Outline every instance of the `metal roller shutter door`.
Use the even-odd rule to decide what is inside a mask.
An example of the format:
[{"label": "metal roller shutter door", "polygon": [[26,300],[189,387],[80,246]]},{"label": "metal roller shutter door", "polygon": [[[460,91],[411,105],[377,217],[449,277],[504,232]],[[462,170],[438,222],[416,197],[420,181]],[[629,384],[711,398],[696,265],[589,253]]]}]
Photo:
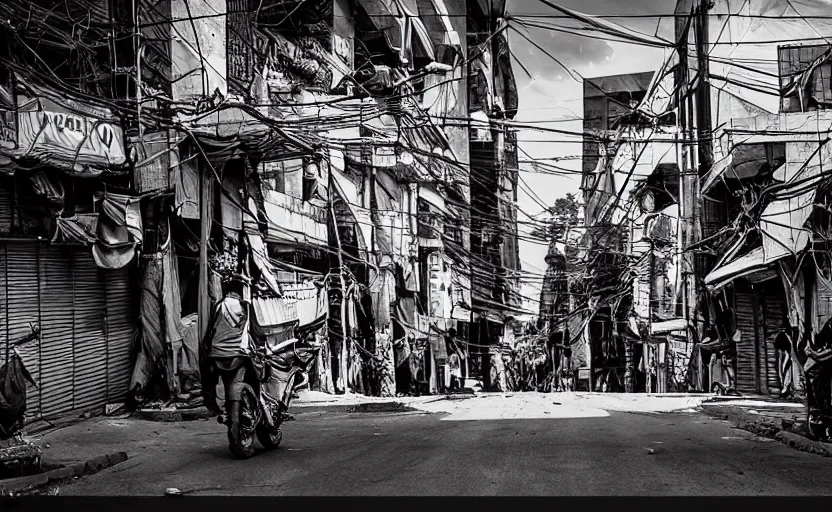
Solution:
[{"label": "metal roller shutter door", "polygon": [[756,361],[756,339],[754,321],[753,299],[751,293],[736,291],[736,318],[737,328],[742,331],[741,338],[737,345],[737,358],[736,362],[737,390],[742,393],[753,393],[757,392],[755,383]]},{"label": "metal roller shutter door", "polygon": [[[17,340],[30,333],[30,324],[40,324],[40,294],[38,279],[38,263],[40,256],[40,249],[37,242],[31,243],[5,243],[7,287],[7,342]],[[42,388],[40,368],[40,341],[32,341],[23,346],[19,351],[34,381]],[[27,409],[25,417],[27,421],[40,416],[40,390],[30,385],[27,390]]]},{"label": "metal roller shutter door", "polygon": [[778,332],[782,325],[782,319],[786,314],[787,305],[781,291],[775,292],[771,291],[766,297],[766,328],[765,351],[765,362],[767,373],[767,384],[770,392],[779,391],[782,385],[780,380],[777,359],[777,353],[774,346],[774,342]]},{"label": "metal roller shutter door", "polygon": [[118,270],[106,271],[105,284],[106,288],[108,369],[107,382],[107,401],[115,401],[124,399],[129,389],[132,372],[134,337],[137,332],[137,317],[132,299],[129,269],[125,268]]},{"label": "metal roller shutter door", "polygon": [[41,388],[42,416],[47,417],[67,412],[73,409],[73,380],[75,361],[73,274],[74,248],[66,246],[51,246],[43,248],[44,256],[41,260],[40,281],[42,301],[41,306],[42,329],[41,338],[41,361],[42,383]]},{"label": "metal roller shutter door", "polygon": [[75,344],[74,406],[78,409],[85,409],[105,404],[106,400],[107,378],[107,341],[104,333],[105,313],[105,297],[104,274],[96,266],[89,250],[75,250],[74,265]]},{"label": "metal roller shutter door", "polygon": [[7,285],[7,265],[5,244],[0,247],[0,341],[0,364],[5,364],[8,346],[7,329],[7,312],[8,308]]}]

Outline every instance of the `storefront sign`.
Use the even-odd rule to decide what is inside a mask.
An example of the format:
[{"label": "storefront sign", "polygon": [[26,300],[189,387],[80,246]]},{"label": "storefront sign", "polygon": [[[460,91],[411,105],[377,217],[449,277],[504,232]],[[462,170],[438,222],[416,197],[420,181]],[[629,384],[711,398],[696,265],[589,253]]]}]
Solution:
[{"label": "storefront sign", "polygon": [[90,172],[97,173],[105,169],[124,166],[126,158],[122,129],[115,123],[108,120],[113,118],[109,111],[91,107],[69,100],[63,100],[66,106],[54,102],[44,97],[34,98],[18,95],[18,145],[21,158],[25,156],[39,158],[43,163],[78,172]]}]

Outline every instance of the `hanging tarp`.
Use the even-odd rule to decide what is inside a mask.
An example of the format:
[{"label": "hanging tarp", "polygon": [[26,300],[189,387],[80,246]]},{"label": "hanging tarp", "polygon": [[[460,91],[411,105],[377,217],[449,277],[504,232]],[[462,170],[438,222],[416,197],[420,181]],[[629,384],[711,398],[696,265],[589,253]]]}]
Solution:
[{"label": "hanging tarp", "polygon": [[295,301],[295,309],[297,313],[298,329],[307,329],[311,326],[317,325],[328,316],[328,297],[326,287],[316,285],[314,281],[306,281],[295,284],[283,284],[283,298],[290,301]]},{"label": "hanging tarp", "polygon": [[330,171],[332,175],[335,192],[339,195],[346,206],[355,219],[357,227],[356,232],[358,239],[358,247],[365,251],[369,251],[369,243],[372,239],[373,233],[373,227],[369,211],[359,205],[357,187],[345,174],[343,152],[337,151],[331,151],[330,156],[330,160],[331,166]]},{"label": "hanging tarp", "polygon": [[419,189],[419,198],[425,201],[433,207],[449,217],[454,218],[454,216],[446,206],[445,200],[429,185],[422,185]]},{"label": "hanging tarp", "polygon": [[143,235],[139,198],[126,195],[117,194],[110,192],[105,192],[102,197],[101,205],[102,211],[106,216],[110,220],[117,226],[124,226],[134,239],[141,240]]},{"label": "hanging tarp", "polygon": [[702,193],[706,193],[714,186],[730,167],[733,161],[732,153],[729,153],[728,155],[714,162],[707,174],[702,179],[701,189]]},{"label": "hanging tarp", "polygon": [[106,192],[101,196],[101,213],[97,227],[97,233],[98,239],[92,250],[97,266],[108,269],[120,269],[132,261],[143,238],[141,212],[139,198]]},{"label": "hanging tarp", "polygon": [[811,232],[803,227],[814,208],[816,190],[810,190],[795,197],[774,201],[767,206],[760,218],[760,230],[763,235],[763,248],[768,261],[782,257],[796,255],[806,248],[811,239]]},{"label": "hanging tarp", "polygon": [[227,159],[254,154],[266,161],[300,151],[307,151],[320,139],[316,133],[309,131],[300,132],[296,131],[289,132],[276,125],[275,120],[267,118],[252,106],[236,103],[228,99],[206,113],[191,115],[178,115],[176,119],[187,133],[193,137],[198,145],[198,153],[204,153],[215,166]]},{"label": "hanging tarp", "polygon": [[116,117],[107,109],[75,101],[50,89],[26,83],[18,77],[18,81],[27,91],[17,96],[18,113],[17,120],[17,149],[8,151],[13,158],[33,157],[45,164],[82,176],[97,176],[104,172],[124,171],[126,160],[123,133]]},{"label": "hanging tarp", "polygon": [[270,297],[256,297],[252,299],[252,308],[258,325],[265,328],[277,326],[292,323],[298,321],[297,301],[289,299]]},{"label": "hanging tarp", "polygon": [[414,56],[426,57],[432,60],[435,58],[433,46],[428,32],[419,16],[419,9],[415,0],[358,0],[359,5],[364,9],[377,29],[383,33],[389,48],[399,51],[406,61],[411,62]]},{"label": "hanging tarp", "polygon": [[185,393],[189,393],[201,387],[201,381],[199,371],[199,367],[198,348],[199,344],[198,321],[198,314],[193,314],[181,319],[181,330],[183,337],[183,341],[179,351],[176,357],[176,372],[179,379],[180,390]]},{"label": "hanging tarp", "polygon": [[40,171],[33,174],[29,178],[32,186],[32,190],[37,194],[44,197],[58,208],[63,209],[64,199],[64,191],[63,186],[60,181],[51,179],[45,171]]},{"label": "hanging tarp", "polygon": [[56,229],[51,241],[53,242],[81,244],[86,245],[93,244],[98,240],[96,236],[99,214],[77,214],[72,217],[58,217],[55,219],[56,223]]},{"label": "hanging tarp", "polygon": [[256,221],[250,214],[257,211],[255,199],[248,197],[247,211],[243,214],[243,225],[249,246],[251,258],[260,275],[260,280],[271,293],[279,297],[282,293],[276,277],[278,271],[271,262],[268,253],[267,248],[257,227]]},{"label": "hanging tarp", "polygon": [[706,276],[704,281],[706,285],[715,289],[720,288],[735,279],[764,270],[772,261],[767,261],[765,255],[764,249],[760,246],[752,249],[743,255],[736,258],[729,262],[716,267]]}]

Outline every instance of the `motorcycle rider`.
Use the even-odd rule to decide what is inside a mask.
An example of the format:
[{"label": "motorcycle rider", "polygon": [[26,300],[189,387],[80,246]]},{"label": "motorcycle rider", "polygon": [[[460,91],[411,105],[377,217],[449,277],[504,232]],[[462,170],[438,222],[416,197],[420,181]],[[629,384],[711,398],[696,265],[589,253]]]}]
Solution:
[{"label": "motorcycle rider", "polygon": [[[813,425],[816,421],[816,416],[826,416],[830,414],[830,404],[826,401],[830,397],[825,397],[824,389],[832,376],[832,318],[830,318],[814,339],[814,346],[806,346],[805,354],[809,357],[804,366],[804,373],[806,380],[806,394],[809,416],[809,427],[813,434],[818,435],[814,430]],[[831,427],[826,425],[821,429],[828,431]],[[820,419],[819,424],[826,423]]]},{"label": "motorcycle rider", "polygon": [[204,354],[201,371],[203,383],[203,396],[205,407],[215,414],[223,412],[217,404],[216,388],[220,377],[220,373],[215,364],[216,360],[240,357],[247,357],[247,337],[248,305],[243,299],[243,288],[245,281],[242,276],[232,276],[224,279],[223,286],[224,296],[214,307],[206,336],[203,340],[201,353]]}]

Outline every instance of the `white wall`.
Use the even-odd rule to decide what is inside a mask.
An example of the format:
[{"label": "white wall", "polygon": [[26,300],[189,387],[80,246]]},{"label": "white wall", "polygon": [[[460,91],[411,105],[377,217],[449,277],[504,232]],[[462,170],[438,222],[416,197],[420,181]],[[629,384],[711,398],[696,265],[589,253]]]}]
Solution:
[{"label": "white wall", "polygon": [[171,31],[172,78],[174,82],[172,88],[173,101],[192,101],[202,96],[211,96],[217,88],[223,96],[227,94],[226,33],[226,0],[171,0],[171,16],[173,20]]}]

